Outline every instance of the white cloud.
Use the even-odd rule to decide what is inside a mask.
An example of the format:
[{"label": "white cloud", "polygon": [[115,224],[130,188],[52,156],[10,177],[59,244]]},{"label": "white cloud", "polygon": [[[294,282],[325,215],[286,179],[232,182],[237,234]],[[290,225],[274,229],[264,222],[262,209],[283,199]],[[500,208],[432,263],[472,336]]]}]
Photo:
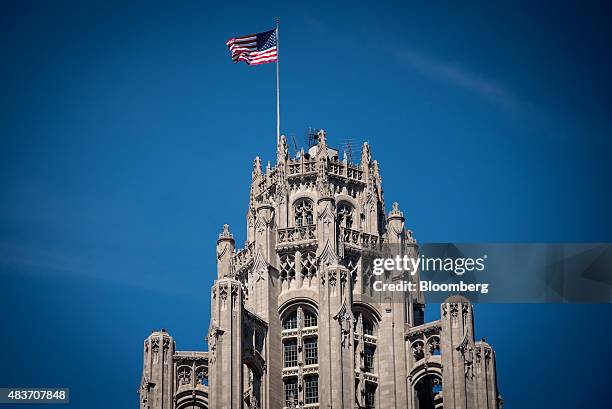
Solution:
[{"label": "white cloud", "polygon": [[434,78],[438,78],[446,81],[453,85],[475,93],[501,106],[509,111],[515,111],[519,105],[518,99],[506,88],[497,82],[466,70],[459,65],[448,62],[436,60],[416,53],[410,50],[404,49],[396,49],[395,52],[398,58],[404,63],[423,74]]}]

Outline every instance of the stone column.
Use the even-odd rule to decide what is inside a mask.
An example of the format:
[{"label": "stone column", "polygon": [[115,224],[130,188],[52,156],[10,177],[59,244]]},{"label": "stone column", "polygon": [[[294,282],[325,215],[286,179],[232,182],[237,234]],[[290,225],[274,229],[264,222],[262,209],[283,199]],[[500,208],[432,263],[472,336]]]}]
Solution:
[{"label": "stone column", "polygon": [[456,409],[469,409],[476,408],[474,397],[474,387],[473,356],[474,348],[472,304],[463,296],[456,295],[447,298],[441,306],[441,357],[443,368],[443,398],[444,406]]},{"label": "stone column", "polygon": [[140,390],[141,405],[141,409],[173,409],[174,377],[173,357],[175,350],[175,343],[172,337],[163,329],[160,331],[155,331],[145,340],[144,347],[144,356],[143,377]]},{"label": "stone column", "polygon": [[242,330],[243,304],[240,282],[232,278],[223,278],[216,281],[212,290],[212,317],[208,340],[209,346],[209,375],[210,407],[221,409],[242,409],[243,386],[242,355]]},{"label": "stone column", "polygon": [[243,382],[242,363],[242,331],[243,301],[241,285],[239,281],[233,278],[233,269],[232,260],[234,252],[234,240],[226,224],[217,242],[217,268],[218,278],[212,287],[211,308],[211,321],[208,340],[209,352],[209,374],[210,406],[219,409],[242,409]]}]

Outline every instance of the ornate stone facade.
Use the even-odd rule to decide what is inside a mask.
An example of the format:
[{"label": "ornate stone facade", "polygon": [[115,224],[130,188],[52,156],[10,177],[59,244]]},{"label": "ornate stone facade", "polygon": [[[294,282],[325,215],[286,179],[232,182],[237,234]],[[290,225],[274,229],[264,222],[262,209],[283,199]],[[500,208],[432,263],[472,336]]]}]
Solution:
[{"label": "ornate stone facade", "polygon": [[368,143],[363,145],[360,164],[353,164],[327,146],[325,132],[319,131],[317,145],[291,159],[284,136],[278,141],[276,165],[263,171],[259,157],[254,160],[247,218],[247,240],[243,249],[236,251],[233,237],[226,224],[217,242],[217,277],[211,291],[211,316],[208,339],[208,352],[181,352],[175,350],[175,342],[166,331],[154,332],[144,342],[144,363],[140,394],[141,409],[173,409],[196,408],[233,409],[330,408],[493,409],[501,406],[496,380],[495,353],[485,341],[474,341],[473,309],[468,300],[460,296],[451,297],[441,304],[441,320],[424,323],[424,302],[422,294],[400,293],[389,296],[372,291],[373,276],[365,266],[382,243],[401,244],[417,255],[418,251],[412,232],[404,228],[404,216],[395,202],[386,216],[378,162],[372,159]]}]

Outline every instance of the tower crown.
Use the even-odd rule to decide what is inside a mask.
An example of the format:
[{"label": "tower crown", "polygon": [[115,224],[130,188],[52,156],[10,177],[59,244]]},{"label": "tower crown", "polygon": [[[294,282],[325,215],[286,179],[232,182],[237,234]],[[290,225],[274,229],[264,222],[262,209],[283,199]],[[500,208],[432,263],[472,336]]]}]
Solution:
[{"label": "tower crown", "polygon": [[381,178],[377,161],[373,160],[370,146],[366,141],[362,146],[359,163],[353,163],[346,153],[329,146],[327,133],[320,129],[316,134],[317,143],[305,149],[303,148],[291,155],[284,134],[279,140],[277,146],[277,159],[275,165],[268,164],[264,171],[259,157],[255,158],[253,167],[249,209],[247,213],[247,246],[255,240],[255,227],[257,216],[257,209],[262,205],[271,205],[274,210],[275,226],[278,236],[277,244],[293,234],[286,235],[283,230],[301,226],[296,222],[315,226],[316,209],[312,210],[308,220],[297,221],[296,209],[304,206],[303,201],[316,205],[323,198],[332,198],[345,222],[341,228],[379,237],[381,242],[386,234],[387,224]]},{"label": "tower crown", "polygon": [[[489,344],[473,341],[473,309],[465,297],[449,297],[441,306],[441,319],[425,324],[423,292],[389,292],[376,290],[377,277],[372,270],[373,260],[396,248],[413,257],[419,257],[415,240],[405,226],[404,214],[397,203],[386,214],[379,166],[367,142],[363,144],[358,163],[352,163],[351,156],[329,146],[326,132],[321,130],[316,133],[317,143],[290,156],[285,136],[278,138],[276,163],[263,166],[259,156],[254,159],[247,214],[247,239],[244,249],[236,250],[234,237],[225,223],[216,243],[217,277],[211,289],[211,317],[207,339],[209,352],[175,351],[174,339],[164,330],[154,332],[145,340],[143,373],[140,392],[142,409],[176,409],[190,407],[225,409],[246,408],[267,409],[349,407],[391,409],[401,407],[438,408],[443,406],[470,409],[499,409],[495,375],[495,355]],[[399,282],[403,277],[392,275],[391,282]]]}]

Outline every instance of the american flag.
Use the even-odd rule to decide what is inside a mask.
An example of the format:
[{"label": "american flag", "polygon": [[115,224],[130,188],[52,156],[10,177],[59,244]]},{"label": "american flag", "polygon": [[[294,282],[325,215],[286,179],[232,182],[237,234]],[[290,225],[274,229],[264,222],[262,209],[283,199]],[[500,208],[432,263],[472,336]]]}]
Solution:
[{"label": "american flag", "polygon": [[277,44],[277,34],[276,29],[264,32],[230,39],[226,44],[230,48],[232,60],[237,63],[244,60],[248,65],[256,65],[278,61]]}]

